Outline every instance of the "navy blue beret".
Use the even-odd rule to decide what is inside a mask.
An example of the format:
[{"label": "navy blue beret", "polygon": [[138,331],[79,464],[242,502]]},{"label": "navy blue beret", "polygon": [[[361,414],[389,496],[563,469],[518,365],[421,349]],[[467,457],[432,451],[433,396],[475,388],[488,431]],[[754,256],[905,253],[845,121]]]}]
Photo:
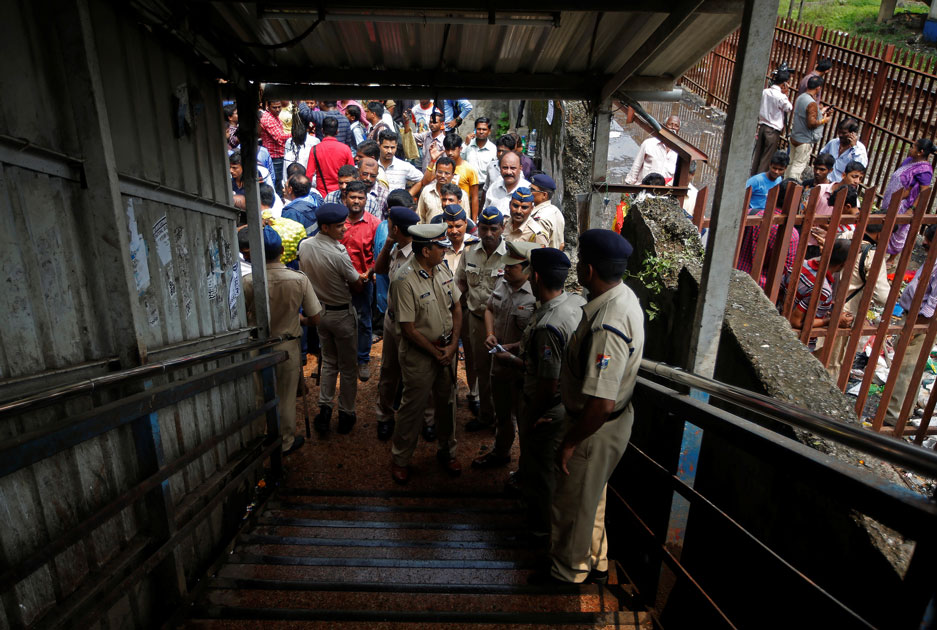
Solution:
[{"label": "navy blue beret", "polygon": [[479,213],[477,224],[482,225],[503,225],[504,221],[504,217],[498,208],[493,206],[489,206]]},{"label": "navy blue beret", "polygon": [[278,249],[282,247],[282,240],[280,236],[272,227],[265,225],[263,231],[264,249]]},{"label": "navy blue beret", "polygon": [[592,263],[604,260],[613,260],[617,261],[626,260],[630,257],[633,251],[632,245],[621,235],[611,230],[603,229],[590,229],[581,234],[579,240],[579,259],[586,263]]},{"label": "navy blue beret", "polygon": [[551,269],[564,269],[568,270],[571,266],[571,262],[565,253],[555,248],[544,247],[542,248],[533,249],[530,253],[531,268],[535,271],[540,272]]},{"label": "navy blue beret", "polygon": [[444,221],[449,221],[466,220],[467,216],[463,207],[457,204],[450,204],[444,207],[442,216]]},{"label": "navy blue beret", "polygon": [[412,210],[404,206],[391,206],[388,212],[388,219],[400,229],[405,231],[410,226],[419,223],[419,216]]},{"label": "navy blue beret", "polygon": [[544,173],[538,173],[531,178],[531,184],[534,185],[543,190],[556,191],[556,186],[555,181],[548,175]]},{"label": "navy blue beret", "polygon": [[348,208],[344,205],[337,203],[325,203],[317,208],[316,212],[317,220],[320,225],[327,224],[334,224],[344,222],[348,215]]}]

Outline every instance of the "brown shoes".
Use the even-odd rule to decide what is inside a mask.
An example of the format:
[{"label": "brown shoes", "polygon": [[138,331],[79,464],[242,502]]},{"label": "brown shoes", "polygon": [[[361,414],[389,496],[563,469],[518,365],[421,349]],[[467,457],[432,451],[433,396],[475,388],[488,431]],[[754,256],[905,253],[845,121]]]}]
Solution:
[{"label": "brown shoes", "polygon": [[457,459],[446,452],[439,450],[436,455],[437,459],[450,477],[458,477],[462,471],[461,465]]},{"label": "brown shoes", "polygon": [[392,463],[391,472],[392,477],[395,482],[402,485],[407,483],[409,481],[410,475],[409,467],[405,466],[399,466]]}]

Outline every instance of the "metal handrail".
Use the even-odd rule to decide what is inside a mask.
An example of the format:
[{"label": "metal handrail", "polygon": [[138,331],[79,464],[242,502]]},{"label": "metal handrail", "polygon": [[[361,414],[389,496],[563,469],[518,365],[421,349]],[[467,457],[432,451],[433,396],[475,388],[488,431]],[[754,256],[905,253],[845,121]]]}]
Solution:
[{"label": "metal handrail", "polygon": [[703,391],[720,399],[728,401],[782,423],[826,437],[846,446],[858,449],[893,464],[931,478],[937,478],[937,453],[849,424],[829,416],[815,413],[761,394],[694,374],[663,363],[644,359],[641,365],[642,371],[665,378],[674,382]]},{"label": "metal handrail", "polygon": [[127,369],[97,377],[90,378],[66,385],[59,386],[40,391],[25,397],[13,399],[0,404],[0,418],[10,415],[49,405],[69,397],[93,392],[97,388],[114,385],[131,379],[162,374],[174,370],[241,352],[266,348],[285,340],[281,336],[222,348],[214,349]]}]

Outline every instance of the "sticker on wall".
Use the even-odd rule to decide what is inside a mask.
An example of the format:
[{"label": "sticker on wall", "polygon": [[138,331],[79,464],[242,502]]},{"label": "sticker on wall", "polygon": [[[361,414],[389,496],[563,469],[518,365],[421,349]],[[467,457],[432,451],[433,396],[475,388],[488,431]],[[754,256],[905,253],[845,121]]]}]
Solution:
[{"label": "sticker on wall", "polygon": [[129,248],[131,266],[138,295],[142,295],[145,290],[149,287],[150,279],[147,257],[147,248],[144,240],[139,232],[135,218],[133,198],[128,199],[127,214],[130,243]]},{"label": "sticker on wall", "polygon": [[163,266],[170,265],[172,256],[169,234],[168,221],[165,214],[154,223],[152,230],[157,252],[160,262]]}]

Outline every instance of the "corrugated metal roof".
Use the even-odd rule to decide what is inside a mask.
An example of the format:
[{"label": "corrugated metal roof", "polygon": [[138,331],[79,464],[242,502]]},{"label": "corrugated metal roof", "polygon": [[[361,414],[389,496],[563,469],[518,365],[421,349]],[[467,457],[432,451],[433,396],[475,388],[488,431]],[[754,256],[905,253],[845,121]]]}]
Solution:
[{"label": "corrugated metal roof", "polygon": [[[443,9],[424,0],[410,0],[393,5],[318,3],[292,1],[257,3],[214,1],[177,3],[170,14],[159,0],[137,0],[131,4],[144,15],[166,17],[161,27],[174,23],[172,32],[210,59],[226,59],[224,72],[254,81],[297,85],[368,86],[408,87],[424,92],[436,89],[461,90],[463,96],[475,96],[480,92],[522,94],[555,90],[569,97],[592,98],[623,81],[610,82],[619,72],[625,72],[624,88],[653,81],[662,86],[679,76],[741,23],[740,0],[643,0],[612,7],[588,0],[571,5],[583,10],[567,11],[568,2],[519,0],[490,14],[488,8]],[[279,49],[271,46],[297,40]]]}]

